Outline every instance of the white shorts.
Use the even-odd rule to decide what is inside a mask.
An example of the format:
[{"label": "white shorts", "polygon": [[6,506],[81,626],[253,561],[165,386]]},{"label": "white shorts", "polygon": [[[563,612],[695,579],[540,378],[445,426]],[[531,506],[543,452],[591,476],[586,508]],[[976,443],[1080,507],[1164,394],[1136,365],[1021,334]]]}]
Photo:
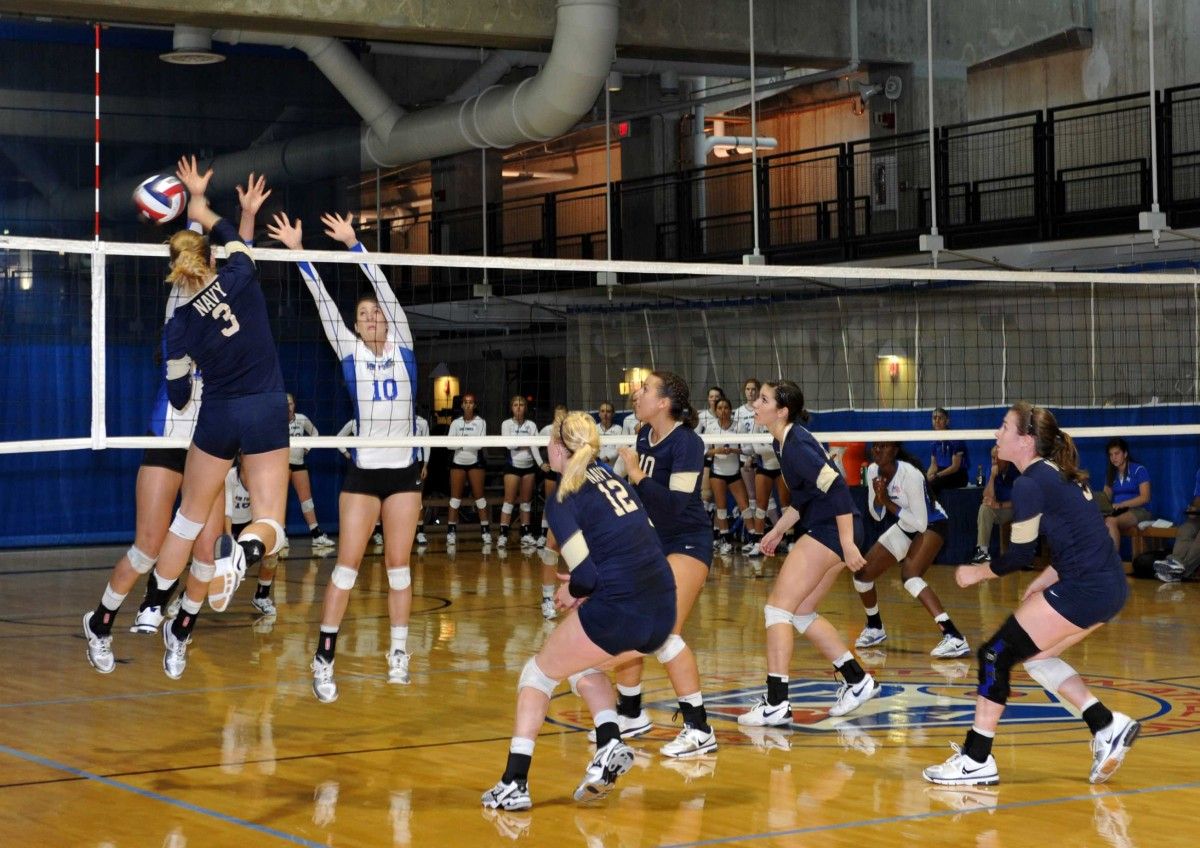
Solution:
[{"label": "white shorts", "polygon": [[878,542],[884,546],[893,556],[898,561],[903,560],[907,555],[913,541],[898,524],[894,524],[878,538]]}]

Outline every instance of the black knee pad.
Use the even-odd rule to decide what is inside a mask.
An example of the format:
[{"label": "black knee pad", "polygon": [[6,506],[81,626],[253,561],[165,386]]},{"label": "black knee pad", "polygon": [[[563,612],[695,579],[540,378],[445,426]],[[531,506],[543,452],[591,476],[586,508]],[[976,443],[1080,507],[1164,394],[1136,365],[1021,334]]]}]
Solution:
[{"label": "black knee pad", "polygon": [[1010,680],[1013,667],[1038,653],[1039,649],[1015,618],[1011,614],[995,634],[981,646],[978,652],[978,694],[988,700],[1001,705],[1005,705],[1010,693]]},{"label": "black knee pad", "polygon": [[256,538],[237,542],[242,547],[246,560],[246,564],[248,568],[260,562],[263,558],[265,554],[265,547],[261,541]]}]

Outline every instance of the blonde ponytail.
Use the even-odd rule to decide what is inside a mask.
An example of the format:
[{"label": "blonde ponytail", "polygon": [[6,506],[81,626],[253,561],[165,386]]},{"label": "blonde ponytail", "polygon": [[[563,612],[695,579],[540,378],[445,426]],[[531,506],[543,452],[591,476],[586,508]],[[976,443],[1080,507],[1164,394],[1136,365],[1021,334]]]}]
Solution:
[{"label": "blonde ponytail", "polygon": [[211,266],[211,251],[207,240],[196,232],[186,229],[175,233],[168,242],[171,269],[166,278],[167,282],[180,287],[187,294],[193,294],[205,286],[213,274]]},{"label": "blonde ponytail", "polygon": [[589,414],[582,412],[570,412],[551,431],[552,440],[561,442],[571,455],[567,465],[563,471],[557,490],[557,499],[561,502],[572,493],[580,489],[584,481],[587,468],[594,462],[600,451],[599,433],[595,422]]}]

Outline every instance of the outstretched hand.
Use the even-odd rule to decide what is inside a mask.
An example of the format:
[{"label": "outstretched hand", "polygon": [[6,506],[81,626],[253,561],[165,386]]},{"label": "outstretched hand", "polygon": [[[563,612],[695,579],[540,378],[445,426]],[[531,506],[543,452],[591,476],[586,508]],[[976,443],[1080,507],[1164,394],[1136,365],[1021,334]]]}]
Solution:
[{"label": "outstretched hand", "polygon": [[302,223],[299,218],[295,219],[294,223],[290,221],[287,215],[283,213],[276,213],[267,229],[268,235],[284,244],[287,248],[295,250],[302,249]]},{"label": "outstretched hand", "polygon": [[247,186],[237,185],[236,189],[240,205],[243,211],[251,215],[256,215],[265,201],[271,195],[271,190],[266,188],[265,175],[256,176],[252,171],[248,177]]},{"label": "outstretched hand", "polygon": [[352,248],[358,241],[353,225],[354,215],[350,212],[344,217],[337,213],[327,213],[321,216],[321,221],[326,227],[325,234],[331,238],[342,243],[348,248]]},{"label": "outstretched hand", "polygon": [[196,157],[193,155],[181,157],[177,164],[176,175],[192,197],[203,197],[214,171],[210,168],[203,174],[199,173]]}]

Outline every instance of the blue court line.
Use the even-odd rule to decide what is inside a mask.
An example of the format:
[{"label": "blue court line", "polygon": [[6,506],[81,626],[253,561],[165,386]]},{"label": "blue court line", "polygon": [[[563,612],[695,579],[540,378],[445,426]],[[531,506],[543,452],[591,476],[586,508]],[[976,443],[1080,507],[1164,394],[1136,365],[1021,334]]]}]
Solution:
[{"label": "blue court line", "polygon": [[316,842],[243,819],[215,811],[158,793],[74,767],[27,752],[0,744],[0,753],[89,780],[117,789],[132,793],[150,800],[158,801],[226,823],[235,825],[294,844],[316,848],[326,848],[325,844]]},{"label": "blue court line", "polygon": [[1032,800],[961,810],[932,811],[926,813],[861,820],[785,830],[733,836],[659,846],[659,848],[697,848],[705,846],[810,834],[884,825],[922,821],[994,811],[1023,809],[1067,802],[1090,801],[1108,796],[1127,796],[1193,789],[1200,789],[1200,782],[1184,783],[1107,792],[1099,795],[1090,794]]}]

